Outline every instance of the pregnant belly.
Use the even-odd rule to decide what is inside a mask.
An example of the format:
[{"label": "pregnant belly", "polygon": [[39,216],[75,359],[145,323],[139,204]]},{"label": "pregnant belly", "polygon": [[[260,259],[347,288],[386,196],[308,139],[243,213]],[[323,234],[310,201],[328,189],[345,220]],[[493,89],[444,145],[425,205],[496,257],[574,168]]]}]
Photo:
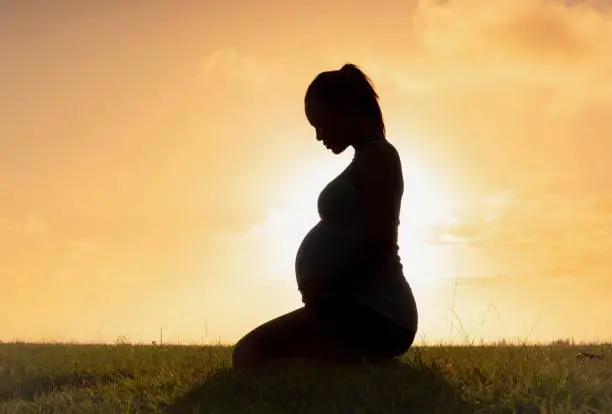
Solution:
[{"label": "pregnant belly", "polygon": [[310,230],[303,240],[296,255],[295,268],[297,283],[300,288],[314,279],[318,282],[335,278],[348,268],[354,260],[358,241],[355,228],[346,224],[334,222],[327,220],[322,220]]}]

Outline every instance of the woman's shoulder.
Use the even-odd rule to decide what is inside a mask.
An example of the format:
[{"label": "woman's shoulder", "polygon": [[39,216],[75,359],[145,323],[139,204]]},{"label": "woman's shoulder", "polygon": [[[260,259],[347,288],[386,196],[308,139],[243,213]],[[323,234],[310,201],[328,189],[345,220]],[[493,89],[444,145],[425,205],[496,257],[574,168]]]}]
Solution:
[{"label": "woman's shoulder", "polygon": [[365,146],[356,157],[361,163],[363,167],[386,168],[401,167],[401,162],[399,153],[393,144],[386,140],[382,140],[378,141],[374,141]]},{"label": "woman's shoulder", "polygon": [[403,177],[402,166],[399,154],[396,148],[389,141],[378,141],[370,144],[360,152],[359,156],[355,161],[355,180],[358,182],[369,182],[371,186],[379,186],[383,185],[389,188],[403,188]]}]

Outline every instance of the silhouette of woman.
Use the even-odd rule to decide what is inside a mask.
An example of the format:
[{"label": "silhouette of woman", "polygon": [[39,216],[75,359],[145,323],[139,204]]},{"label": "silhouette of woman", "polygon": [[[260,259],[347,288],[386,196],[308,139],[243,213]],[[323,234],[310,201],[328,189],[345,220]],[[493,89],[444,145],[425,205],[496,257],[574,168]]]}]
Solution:
[{"label": "silhouette of woman", "polygon": [[413,293],[404,276],[397,243],[400,210],[404,184],[400,157],[394,146],[386,139],[384,122],[376,93],[368,77],[354,64],[346,64],[340,69],[320,73],[308,87],[305,98],[305,115],[316,131],[316,138],[335,154],[341,154],[349,145],[355,149],[354,158],[344,171],[324,188],[318,198],[319,222],[305,237],[298,250],[295,265],[298,286],[304,306],[261,325],[243,337],[235,346],[232,356],[234,369],[254,367],[270,361],[284,359],[313,359],[352,362],[389,360],[406,352],[414,341],[418,323],[418,313]]}]

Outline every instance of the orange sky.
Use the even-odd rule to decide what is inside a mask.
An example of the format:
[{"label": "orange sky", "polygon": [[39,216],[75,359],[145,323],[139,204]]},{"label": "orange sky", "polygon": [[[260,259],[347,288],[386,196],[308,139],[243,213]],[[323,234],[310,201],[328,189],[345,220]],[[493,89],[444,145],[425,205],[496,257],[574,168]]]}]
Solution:
[{"label": "orange sky", "polygon": [[468,0],[355,2],[227,1],[56,1],[4,1],[0,7],[0,243],[0,339],[113,341],[119,336],[148,342],[157,339],[161,328],[167,341],[233,342],[250,327],[300,305],[293,274],[293,256],[301,238],[316,219],[316,197],[321,187],[351,159],[352,151],[335,158],[318,143],[303,114],[303,93],[315,74],[350,61],[361,66],[376,82],[391,139],[402,153],[407,187],[402,216],[401,255],[421,311],[420,337],[428,341],[449,340],[451,308],[455,310],[454,337],[549,339],[565,337],[588,340],[612,338],[612,313],[605,299],[612,286],[612,164],[612,124],[606,117],[612,109],[612,12],[603,1]]}]

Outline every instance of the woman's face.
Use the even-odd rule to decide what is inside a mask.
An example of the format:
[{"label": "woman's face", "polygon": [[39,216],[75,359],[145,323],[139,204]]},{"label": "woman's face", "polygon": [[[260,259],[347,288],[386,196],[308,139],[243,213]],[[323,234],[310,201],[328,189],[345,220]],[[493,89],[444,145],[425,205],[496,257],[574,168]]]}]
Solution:
[{"label": "woman's face", "polygon": [[312,100],[306,106],[306,116],[311,125],[315,128],[317,140],[322,142],[325,146],[335,154],[341,154],[350,144],[351,135],[350,131],[350,124],[345,112],[331,107],[317,100]]}]

